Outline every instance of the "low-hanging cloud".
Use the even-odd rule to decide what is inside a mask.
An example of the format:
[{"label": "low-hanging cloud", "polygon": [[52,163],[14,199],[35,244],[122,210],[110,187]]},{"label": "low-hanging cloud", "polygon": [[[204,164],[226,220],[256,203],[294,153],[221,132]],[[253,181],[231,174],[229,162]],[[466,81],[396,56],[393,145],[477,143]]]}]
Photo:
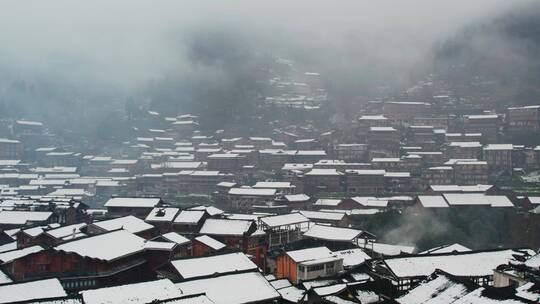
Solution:
[{"label": "low-hanging cloud", "polygon": [[[194,39],[209,39],[216,36],[234,37],[236,43],[250,50],[299,58],[336,78],[343,77],[334,81],[350,82],[350,86],[362,85],[363,81],[396,75],[397,81],[406,81],[406,70],[421,63],[434,43],[444,40],[465,25],[490,17],[531,0],[447,0],[442,1],[422,0],[394,1],[347,0],[341,1],[305,0],[293,1],[212,1],[208,0],[186,1],[163,0],[158,2],[137,0],[99,1],[4,1],[0,3],[0,93],[10,81],[23,79],[28,82],[45,80],[52,85],[72,88],[74,97],[85,98],[77,95],[91,94],[101,89],[113,91],[126,97],[148,82],[176,75],[199,74],[212,76],[220,72],[192,60],[190,53]],[[216,44],[216,52],[227,52]],[[203,32],[214,32],[214,36],[204,36]]]}]

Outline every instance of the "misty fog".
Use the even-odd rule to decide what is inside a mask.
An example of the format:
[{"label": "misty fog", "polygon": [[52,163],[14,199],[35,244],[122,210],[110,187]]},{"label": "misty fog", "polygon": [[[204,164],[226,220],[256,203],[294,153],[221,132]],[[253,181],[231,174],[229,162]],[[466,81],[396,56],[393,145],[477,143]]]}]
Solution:
[{"label": "misty fog", "polygon": [[[0,100],[18,110],[16,114],[37,119],[51,120],[52,111],[78,112],[74,109],[92,109],[94,104],[113,109],[123,106],[126,98],[133,98],[137,104],[148,105],[160,98],[162,103],[179,104],[174,110],[189,113],[200,102],[206,87],[218,86],[220,90],[234,82],[235,75],[242,79],[250,78],[256,66],[254,54],[290,58],[309,69],[320,71],[329,86],[330,100],[340,100],[380,98],[409,86],[432,69],[433,49],[470,25],[486,23],[499,14],[524,7],[533,1],[474,0],[444,1],[413,0],[406,1],[302,1],[163,1],[158,4],[148,1],[99,1],[85,2],[59,1],[3,2],[0,6]],[[254,97],[257,92],[239,94]],[[233,94],[230,99],[240,98]]]}]

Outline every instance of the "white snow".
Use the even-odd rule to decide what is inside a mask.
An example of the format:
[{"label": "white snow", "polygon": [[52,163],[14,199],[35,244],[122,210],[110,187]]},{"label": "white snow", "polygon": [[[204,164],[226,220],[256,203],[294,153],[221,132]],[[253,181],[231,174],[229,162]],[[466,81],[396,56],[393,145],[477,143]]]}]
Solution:
[{"label": "white snow", "polygon": [[186,244],[190,242],[190,240],[183,236],[175,232],[168,232],[170,233],[163,234],[161,237],[167,240],[175,243],[179,245],[181,245]]},{"label": "white snow", "polygon": [[270,189],[287,189],[295,187],[289,182],[258,182],[251,188],[259,189],[263,188]]},{"label": "white snow", "polygon": [[308,261],[315,260],[330,258],[335,258],[335,254],[326,247],[322,246],[324,247],[319,247],[303,249],[292,251],[287,251],[286,253],[291,259],[297,263]]},{"label": "white snow", "polygon": [[[340,298],[340,297],[333,295],[329,295],[331,296],[325,296],[324,299],[327,303],[344,304],[356,304],[356,302],[355,302]],[[361,303],[364,304],[364,302]]]},{"label": "white snow", "polygon": [[4,285],[0,285],[0,303],[7,303],[40,299],[60,297],[66,296],[66,294],[58,279],[51,279],[35,281],[23,283],[19,283]]},{"label": "white snow", "polygon": [[463,252],[467,252],[472,250],[460,244],[456,243],[453,244],[450,244],[437,247],[429,249],[418,254],[436,254],[442,253]]},{"label": "white snow", "polygon": [[338,206],[341,202],[343,200],[339,199],[318,199],[314,204],[314,205],[321,206],[326,206],[330,207],[330,206],[334,207]]},{"label": "white snow", "polygon": [[535,255],[526,260],[524,264],[525,264],[525,266],[536,269],[540,269],[540,253],[539,253]]},{"label": "white snow", "polygon": [[192,224],[197,224],[205,214],[205,211],[187,210],[182,210],[174,220],[174,223],[187,225]]},{"label": "white snow", "polygon": [[73,252],[80,255],[103,260],[110,261],[129,255],[142,251],[146,240],[125,230],[119,230],[112,232],[76,240],[59,245],[55,247],[56,250],[60,250],[68,252]]},{"label": "white snow", "polygon": [[177,244],[172,242],[167,242],[151,241],[147,241],[144,246],[144,249],[151,250],[159,250],[172,251]]},{"label": "white snow", "polygon": [[395,275],[399,277],[411,277],[428,276],[438,269],[457,276],[488,276],[493,274],[493,269],[500,265],[505,264],[511,261],[515,261],[513,255],[524,255],[519,252],[512,250],[499,250],[493,251],[442,255],[432,256],[422,256],[394,258],[386,259],[385,262]]},{"label": "white snow", "polygon": [[238,304],[262,301],[268,301],[272,299],[276,299],[281,296],[259,272],[250,272],[239,274],[227,275],[214,278],[194,280],[175,284],[185,295],[205,293],[211,300],[217,304],[228,304],[233,303]]},{"label": "white snow", "polygon": [[123,229],[128,231],[132,233],[137,233],[148,230],[154,228],[154,226],[134,216],[131,215],[123,217],[91,223],[93,225],[103,229],[107,231],[111,231],[119,229]]},{"label": "white snow", "polygon": [[262,188],[264,189],[244,188],[231,188],[228,193],[229,195],[250,196],[268,196],[273,197],[276,193],[276,189],[270,189]]},{"label": "white snow", "polygon": [[382,300],[381,299],[375,292],[367,290],[357,290],[356,293],[355,298],[359,300],[361,304],[373,304],[378,303]]},{"label": "white snow", "polygon": [[405,295],[397,299],[397,302],[401,304],[422,304],[420,303],[443,304],[450,303],[470,293],[464,285],[453,282],[443,275],[439,275],[434,279],[421,284],[417,287],[411,290]]},{"label": "white snow", "polygon": [[44,250],[43,247],[39,246],[40,245],[36,245],[34,246],[28,247],[21,249],[14,250],[1,253],[0,254],[0,261],[4,263],[6,263],[20,258],[30,254],[38,252]]},{"label": "white snow", "polygon": [[289,287],[293,285],[291,283],[288,279],[284,278],[282,279],[281,279],[270,281],[270,283],[275,289],[279,289]]},{"label": "white snow", "polygon": [[434,196],[430,196],[422,195],[417,197],[422,206],[426,208],[445,208],[449,207],[449,206],[443,196],[436,195]]},{"label": "white snow", "polygon": [[287,201],[290,202],[300,202],[307,201],[311,198],[308,195],[304,194],[294,194],[290,195],[286,195],[284,196]]},{"label": "white snow", "polygon": [[214,216],[219,215],[224,213],[224,211],[220,209],[213,206],[197,206],[189,209],[189,210],[193,210],[206,211],[210,216]]},{"label": "white snow", "polygon": [[59,228],[53,229],[46,231],[46,234],[48,234],[52,236],[57,239],[60,239],[71,236],[75,232],[76,235],[80,235],[80,229],[86,226],[86,224],[84,223],[79,223],[81,224],[76,224],[65,226]]},{"label": "white snow", "polygon": [[339,251],[335,251],[334,254],[341,258],[343,258],[343,267],[345,268],[354,267],[359,265],[363,263],[367,260],[371,259],[371,257],[364,252],[361,248],[354,248],[352,249],[348,249]]},{"label": "white snow", "polygon": [[160,203],[161,199],[159,198],[145,198],[123,197],[116,197],[110,199],[105,203],[104,207],[132,207],[149,208],[156,207]]},{"label": "white snow", "polygon": [[[366,245],[367,249],[372,249],[373,246],[373,252],[380,254],[388,256],[394,256],[399,255],[402,253],[407,253],[412,254],[416,248],[414,246],[398,245],[393,244],[377,243],[371,243],[371,242]],[[363,238],[358,240],[358,245],[363,248],[364,246],[364,242]]]},{"label": "white snow", "polygon": [[304,174],[307,176],[337,176],[342,175],[344,174],[340,172],[335,169],[312,169],[312,170]]},{"label": "white snow", "polygon": [[304,233],[304,237],[306,237],[324,240],[334,241],[351,242],[363,232],[355,229],[347,228],[333,227],[329,226],[317,225],[313,225]]},{"label": "white snow", "polygon": [[351,199],[364,207],[373,208],[386,208],[388,205],[388,199],[372,197],[353,197]]},{"label": "white snow", "polygon": [[284,299],[290,302],[295,303],[299,303],[300,300],[304,297],[305,291],[294,286],[292,286],[283,288],[277,290],[278,292],[282,297]]},{"label": "white snow", "polygon": [[292,213],[288,214],[274,216],[270,216],[261,218],[261,222],[270,227],[271,228],[291,225],[305,223],[309,222],[309,219],[307,217],[300,213]]},{"label": "white snow", "polygon": [[344,214],[340,213],[327,212],[313,211],[308,211],[302,210],[298,212],[307,218],[314,221],[319,220],[338,221],[342,220],[345,216]]},{"label": "white snow", "polygon": [[7,276],[9,275],[5,274],[1,269],[0,272],[0,284],[12,283],[11,282],[13,281]]},{"label": "white snow", "polygon": [[450,206],[471,205],[485,205],[489,206],[492,204],[486,199],[484,194],[474,193],[446,193],[442,194]]},{"label": "white snow", "polygon": [[209,299],[206,295],[196,295],[192,296],[188,296],[176,299],[161,301],[160,300],[160,304],[215,304],[214,302]]},{"label": "white snow", "polygon": [[237,220],[219,219],[207,219],[204,223],[200,230],[200,234],[219,235],[224,235],[239,236],[243,235],[248,232],[248,231],[254,222],[250,221]]},{"label": "white snow", "polygon": [[148,215],[145,220],[146,221],[153,222],[151,221],[158,222],[172,222],[174,218],[178,213],[180,209],[178,208],[154,208]]},{"label": "white snow", "polygon": [[28,222],[42,222],[47,220],[52,214],[52,212],[25,211],[7,211],[3,210],[5,211],[0,211],[0,224],[19,225],[24,225]]},{"label": "white snow", "polygon": [[532,301],[536,301],[540,300],[540,293],[539,291],[534,289],[535,284],[533,282],[529,282],[517,288],[516,289],[516,296],[517,296],[524,299]]},{"label": "white snow", "polygon": [[215,250],[219,250],[226,247],[226,245],[208,236],[204,235],[194,238],[196,240],[202,243]]},{"label": "white snow", "polygon": [[140,304],[149,303],[156,300],[163,300],[180,297],[182,296],[182,292],[168,279],[139,283],[113,287],[82,291],[81,293],[85,304]]},{"label": "white snow", "polygon": [[338,293],[342,291],[346,288],[346,284],[334,284],[336,285],[332,285],[319,287],[314,288],[315,293],[320,296],[325,296],[334,294]]},{"label": "white snow", "polygon": [[514,207],[514,204],[505,196],[500,195],[496,196],[491,195],[487,195],[486,198],[490,203],[491,205],[491,207]]},{"label": "white snow", "polygon": [[210,276],[214,274],[221,274],[251,270],[257,270],[257,266],[243,253],[229,253],[231,254],[226,254],[207,257],[196,258],[175,260],[170,262],[172,265],[179,274],[185,279],[191,279],[201,277]]},{"label": "white snow", "polygon": [[0,246],[0,253],[17,249],[17,242],[15,241]]}]

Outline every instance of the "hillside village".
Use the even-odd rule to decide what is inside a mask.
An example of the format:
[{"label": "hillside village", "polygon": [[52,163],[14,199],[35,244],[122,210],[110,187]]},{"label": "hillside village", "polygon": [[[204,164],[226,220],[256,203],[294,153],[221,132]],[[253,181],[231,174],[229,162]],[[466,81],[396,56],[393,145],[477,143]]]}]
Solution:
[{"label": "hillside village", "polygon": [[[150,109],[137,119],[131,134],[121,144],[103,147],[97,155],[50,132],[44,123],[25,120],[5,120],[0,150],[0,303],[421,303],[536,303],[540,296],[540,194],[538,190],[540,163],[540,146],[517,145],[504,141],[508,135],[540,130],[540,106],[508,107],[505,112],[489,110],[443,115],[437,109],[455,104],[453,97],[438,94],[426,102],[402,101],[374,101],[359,110],[354,120],[321,130],[316,124],[276,125],[269,135],[238,136],[222,129],[210,133],[200,128],[197,115],[166,116]],[[301,81],[271,80],[278,95],[265,99],[268,106],[293,107],[316,112],[324,101],[324,91],[317,80],[320,74],[306,71]]]}]

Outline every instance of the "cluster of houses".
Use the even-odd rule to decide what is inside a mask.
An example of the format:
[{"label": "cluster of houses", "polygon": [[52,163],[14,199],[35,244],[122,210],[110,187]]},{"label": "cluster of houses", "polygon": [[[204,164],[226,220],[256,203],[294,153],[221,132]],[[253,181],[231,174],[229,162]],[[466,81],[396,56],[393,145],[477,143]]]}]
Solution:
[{"label": "cluster of houses", "polygon": [[[497,180],[540,170],[540,148],[500,142],[504,135],[540,131],[540,106],[510,107],[503,113],[471,111],[460,115],[442,115],[434,110],[448,99],[438,95],[434,103],[406,101],[370,102],[356,120],[323,130],[313,125],[275,125],[270,133],[242,136],[225,131],[201,132],[197,115],[168,116],[149,110],[125,141],[90,152],[74,145],[60,144],[41,122],[18,120],[2,125],[0,144],[0,303],[445,303],[537,303],[540,298],[540,239],[540,195],[533,180],[529,193],[518,192]],[[526,248],[471,249],[457,243],[424,250],[405,244],[389,244],[357,224],[387,211],[410,211],[414,214],[463,214],[473,209],[488,212],[508,211],[527,237]],[[279,77],[270,80],[278,95],[266,99],[264,105],[317,110],[326,98],[319,74],[307,72],[295,81]]]},{"label": "cluster of houses", "polygon": [[[0,212],[1,223],[0,246],[0,303],[426,303],[431,302],[452,303],[466,297],[472,303],[533,303],[540,298],[540,255],[529,248],[502,248],[486,250],[472,250],[460,244],[450,244],[418,252],[416,247],[382,243],[372,233],[353,227],[348,217],[355,214],[338,211],[350,208],[351,204],[366,204],[373,209],[388,204],[388,199],[361,197],[345,200],[319,200],[315,204],[324,209],[301,209],[279,214],[258,212],[244,213],[226,212],[216,207],[199,205],[184,209],[172,206],[158,197],[112,197],[104,205],[105,213],[93,213],[84,203],[69,201],[64,203],[83,217],[60,221],[61,216],[51,211],[4,209]],[[412,207],[443,208],[475,202],[479,205],[500,208],[512,203],[504,196],[481,193],[446,193],[442,195],[419,196]],[[48,201],[47,206],[62,203]],[[34,201],[36,208],[42,202]]]}]

